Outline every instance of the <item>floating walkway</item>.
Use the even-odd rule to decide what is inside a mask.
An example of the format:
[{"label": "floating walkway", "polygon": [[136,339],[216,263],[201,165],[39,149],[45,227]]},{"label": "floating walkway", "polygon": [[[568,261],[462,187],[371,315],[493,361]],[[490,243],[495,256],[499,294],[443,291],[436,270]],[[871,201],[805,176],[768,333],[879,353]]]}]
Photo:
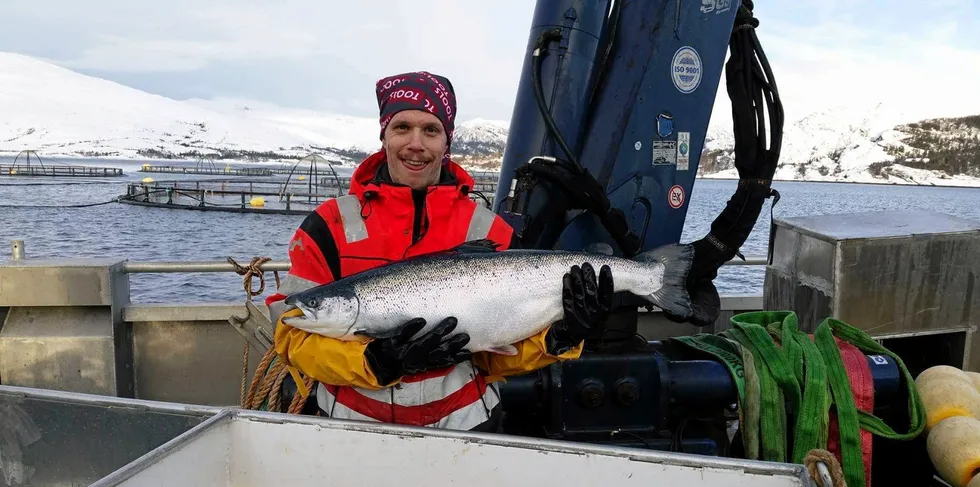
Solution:
[{"label": "floating walkway", "polygon": [[[124,175],[122,168],[79,165],[51,164],[45,165],[35,150],[24,150],[18,153],[12,164],[0,164],[0,176],[43,177],[59,177],[63,178],[74,177],[119,177]],[[19,162],[22,157],[24,162]]]},{"label": "floating walkway", "polygon": [[[153,173],[182,174],[216,175],[225,176],[260,176],[283,175],[306,176],[309,171],[302,169],[296,169],[288,167],[257,167],[237,168],[229,167],[219,168],[215,167],[158,165],[143,164],[138,172]],[[329,172],[333,172],[320,169],[319,173]]]},{"label": "floating walkway", "polygon": [[[128,183],[126,194],[119,198],[119,203],[163,208],[246,213],[307,214],[328,199],[349,193],[351,177],[335,175],[306,179],[295,178],[285,181],[263,180],[245,181],[241,180],[155,181],[148,178],[140,182]],[[492,203],[499,175],[490,172],[472,174],[477,183],[470,194],[470,198],[489,207]]]},{"label": "floating walkway", "polygon": [[[470,174],[474,180],[474,186],[470,191],[483,193],[487,198],[492,198],[499,181],[499,173],[491,172],[471,172]],[[319,182],[320,187],[325,188],[338,189],[344,193],[349,190],[351,177],[334,175],[321,178]]]},{"label": "floating walkway", "polygon": [[236,176],[271,176],[276,173],[275,170],[267,168],[236,168],[226,167],[221,169],[213,167],[189,167],[166,165],[162,166],[147,164],[143,164],[138,172],[151,173],[184,174],[207,175]]},{"label": "floating walkway", "polygon": [[124,175],[122,168],[88,166],[68,165],[48,165],[46,166],[34,164],[0,164],[0,176],[23,176],[46,177],[119,177]]},{"label": "floating walkway", "polygon": [[474,186],[473,191],[478,191],[487,194],[487,196],[491,198],[495,192],[499,181],[499,172],[485,171],[469,171],[469,173],[473,178],[475,183]]},{"label": "floating walkway", "polygon": [[323,187],[269,181],[207,180],[205,181],[163,181],[135,182],[127,185],[127,193],[118,199],[120,203],[133,205],[163,208],[208,211],[220,211],[242,213],[307,214],[325,200],[343,194],[336,191],[325,191]]}]

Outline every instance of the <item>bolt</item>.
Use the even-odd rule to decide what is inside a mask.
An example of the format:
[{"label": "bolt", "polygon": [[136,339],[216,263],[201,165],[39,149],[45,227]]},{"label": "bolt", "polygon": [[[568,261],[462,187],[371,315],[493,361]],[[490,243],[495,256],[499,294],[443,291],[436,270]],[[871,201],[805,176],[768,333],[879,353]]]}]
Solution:
[{"label": "bolt", "polygon": [[616,390],[617,399],[620,404],[625,406],[629,406],[636,402],[639,398],[639,387],[637,381],[632,378],[623,378],[618,380],[615,386]]},{"label": "bolt", "polygon": [[580,395],[582,405],[588,409],[594,409],[600,407],[604,401],[604,392],[602,384],[598,381],[594,379],[588,379],[582,382]]}]

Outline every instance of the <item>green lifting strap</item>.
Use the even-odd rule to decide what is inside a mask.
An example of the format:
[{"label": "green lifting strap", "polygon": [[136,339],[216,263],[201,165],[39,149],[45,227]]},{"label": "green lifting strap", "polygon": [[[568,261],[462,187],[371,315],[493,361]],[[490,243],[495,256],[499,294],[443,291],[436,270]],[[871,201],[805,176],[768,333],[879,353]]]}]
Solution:
[{"label": "green lifting strap", "polygon": [[733,336],[739,342],[751,340],[763,359],[763,367],[759,371],[760,375],[772,375],[782,394],[790,398],[790,411],[795,419],[791,430],[787,431],[785,421],[782,428],[763,432],[764,440],[785,442],[792,436],[792,447],[791,462],[801,464],[809,451],[816,448],[826,449],[830,405],[826,367],[818,349],[805,333],[799,331],[795,313],[779,311],[740,314],[732,318]]},{"label": "green lifting strap", "polygon": [[[918,436],[925,426],[925,413],[913,379],[902,360],[859,329],[828,317],[817,328],[812,338],[798,328],[798,316],[792,311],[745,312],[731,318],[732,328],[717,335],[703,334],[671,339],[711,355],[725,364],[736,382],[743,441],[747,458],[771,461],[801,463],[811,449],[826,449],[829,432],[829,412],[834,407],[838,418],[842,465],[848,485],[865,486],[860,430],[864,429],[880,437],[897,440],[908,440]],[[860,411],[856,406],[848,377],[835,337],[853,345],[865,352],[891,356],[902,371],[909,394],[909,430],[899,434],[871,412]],[[793,425],[788,425],[788,411],[795,419]],[[788,453],[787,442],[792,438],[792,453]]]},{"label": "green lifting strap", "polygon": [[745,389],[744,414],[740,408],[740,424],[744,426],[742,433],[745,457],[754,460],[759,459],[759,437],[760,413],[759,409],[761,390],[754,357],[747,348],[739,346],[745,369]]}]

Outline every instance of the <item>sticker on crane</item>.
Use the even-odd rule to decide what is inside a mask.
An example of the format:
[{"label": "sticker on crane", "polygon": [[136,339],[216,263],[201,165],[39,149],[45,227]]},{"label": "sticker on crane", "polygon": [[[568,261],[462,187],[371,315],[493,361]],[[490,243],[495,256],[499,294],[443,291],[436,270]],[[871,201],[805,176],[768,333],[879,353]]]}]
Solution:
[{"label": "sticker on crane", "polygon": [[681,171],[686,171],[689,169],[690,155],[690,132],[678,132],[678,137],[676,163],[677,165],[676,170]]},{"label": "sticker on crane", "polygon": [[671,65],[671,74],[674,85],[681,92],[685,94],[693,93],[699,85],[702,77],[702,72],[703,68],[701,58],[695,49],[689,46],[683,46],[676,51],[673,57]]},{"label": "sticker on crane", "polygon": [[713,12],[720,14],[731,9],[732,0],[701,0],[701,7],[700,9],[701,13],[706,14]]},{"label": "sticker on crane", "polygon": [[669,112],[659,113],[657,120],[657,131],[660,138],[666,138],[673,134],[674,128],[674,118]]},{"label": "sticker on crane", "polygon": [[671,165],[676,164],[676,157],[677,151],[676,146],[676,142],[672,141],[653,140],[652,143],[652,165]]},{"label": "sticker on crane", "polygon": [[671,207],[675,209],[679,209],[684,204],[685,196],[683,188],[679,185],[674,185],[669,189],[668,194],[668,202]]}]

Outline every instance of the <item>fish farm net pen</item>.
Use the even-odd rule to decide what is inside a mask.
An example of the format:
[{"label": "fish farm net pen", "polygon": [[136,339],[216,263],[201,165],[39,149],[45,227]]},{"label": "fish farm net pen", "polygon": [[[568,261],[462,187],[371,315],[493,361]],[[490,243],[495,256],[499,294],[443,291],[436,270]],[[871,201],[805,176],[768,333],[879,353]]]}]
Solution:
[{"label": "fish farm net pen", "polygon": [[10,187],[33,186],[61,186],[84,185],[118,185],[122,182],[115,180],[113,181],[71,181],[49,182],[33,183],[35,182],[25,183],[0,183],[0,187]]}]

